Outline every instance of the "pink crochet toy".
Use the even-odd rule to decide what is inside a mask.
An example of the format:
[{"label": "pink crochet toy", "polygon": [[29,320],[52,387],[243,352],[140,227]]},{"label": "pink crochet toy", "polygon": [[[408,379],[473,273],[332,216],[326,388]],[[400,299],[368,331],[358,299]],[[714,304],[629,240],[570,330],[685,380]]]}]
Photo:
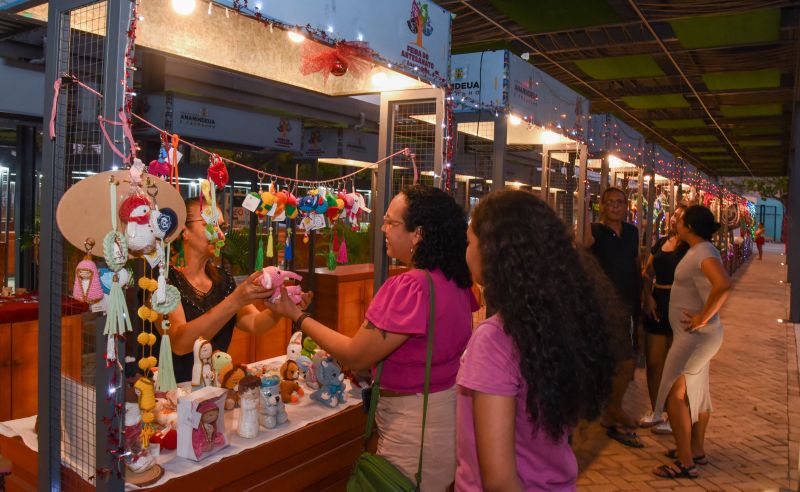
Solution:
[{"label": "pink crochet toy", "polygon": [[[275,303],[280,299],[281,295],[280,288],[288,278],[298,281],[302,280],[302,276],[290,271],[285,271],[273,266],[263,268],[263,275],[261,280],[262,286],[266,289],[275,289],[275,290],[269,301]],[[295,304],[299,304],[301,301],[302,288],[299,286],[288,286],[287,289],[290,298]]]},{"label": "pink crochet toy", "polygon": [[89,257],[79,262],[76,268],[75,279],[73,289],[73,298],[89,304],[93,304],[103,300],[103,292],[97,267]]}]

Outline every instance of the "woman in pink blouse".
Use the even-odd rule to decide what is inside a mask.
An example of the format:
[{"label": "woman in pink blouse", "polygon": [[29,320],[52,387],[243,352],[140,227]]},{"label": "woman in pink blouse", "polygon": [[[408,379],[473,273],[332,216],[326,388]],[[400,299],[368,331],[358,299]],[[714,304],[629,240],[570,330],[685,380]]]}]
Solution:
[{"label": "woman in pink blouse", "polygon": [[454,482],[456,464],[455,411],[455,384],[462,353],[470,337],[472,312],[478,308],[470,289],[472,282],[465,258],[467,224],[464,212],[454,199],[439,189],[416,184],[396,195],[389,205],[381,230],[385,235],[387,254],[410,267],[409,271],[391,278],[378,291],[367,311],[365,321],[353,338],[347,337],[308,317],[283,294],[279,303],[269,307],[275,312],[300,321],[300,328],[322,348],[351,369],[367,369],[384,360],[379,402],[376,417],[379,438],[377,452],[414,481],[419,453],[425,372],[427,322],[429,311],[429,290],[425,272],[432,276],[435,293],[434,342],[421,487],[423,491],[444,491]]}]

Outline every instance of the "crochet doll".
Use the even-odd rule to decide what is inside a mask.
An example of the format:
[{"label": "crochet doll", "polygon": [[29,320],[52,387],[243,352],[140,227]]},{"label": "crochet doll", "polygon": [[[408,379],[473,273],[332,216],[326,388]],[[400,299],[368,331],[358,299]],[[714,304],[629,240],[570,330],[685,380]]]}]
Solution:
[{"label": "crochet doll", "polygon": [[210,342],[200,336],[195,342],[193,347],[194,361],[192,372],[192,379],[191,384],[196,387],[215,386],[216,377],[211,362],[213,352],[213,348]]},{"label": "crochet doll", "polygon": [[237,434],[242,437],[247,438],[253,438],[257,436],[259,431],[259,417],[258,406],[261,398],[260,389],[261,383],[260,378],[252,375],[246,375],[238,384],[239,403],[240,407]]}]

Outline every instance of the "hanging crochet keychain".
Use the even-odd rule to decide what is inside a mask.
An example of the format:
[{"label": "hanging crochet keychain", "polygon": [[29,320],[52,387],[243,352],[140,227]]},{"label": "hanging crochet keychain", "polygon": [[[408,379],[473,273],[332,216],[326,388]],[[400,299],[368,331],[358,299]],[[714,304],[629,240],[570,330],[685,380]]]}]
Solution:
[{"label": "hanging crochet keychain", "polygon": [[108,267],[114,274],[109,296],[107,315],[104,331],[104,335],[108,336],[106,357],[109,362],[117,361],[116,336],[121,336],[132,329],[127,307],[120,283],[118,272],[123,269],[128,259],[128,250],[125,236],[117,230],[117,217],[116,188],[117,184],[112,176],[110,180],[110,196],[112,229],[105,237],[103,242],[104,258]]},{"label": "hanging crochet keychain", "polygon": [[83,260],[78,263],[75,272],[75,278],[72,297],[88,304],[94,304],[103,300],[104,295],[97,267],[93,261],[90,252],[96,243],[91,239],[87,239],[85,243],[86,254]]},{"label": "hanging crochet keychain", "polygon": [[170,242],[165,245],[166,250],[159,268],[160,273],[156,293],[155,300],[151,300],[151,309],[164,316],[161,324],[162,334],[159,358],[160,362],[156,387],[158,391],[169,391],[177,387],[172,360],[172,352],[169,334],[170,323],[167,316],[177,308],[180,298],[180,293],[174,285],[164,285],[164,294],[162,303],[160,291],[162,287],[161,282],[169,276]]}]

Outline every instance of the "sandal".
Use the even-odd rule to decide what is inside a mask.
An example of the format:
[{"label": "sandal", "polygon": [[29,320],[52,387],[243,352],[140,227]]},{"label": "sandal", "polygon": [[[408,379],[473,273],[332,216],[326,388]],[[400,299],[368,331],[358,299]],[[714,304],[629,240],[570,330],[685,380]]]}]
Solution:
[{"label": "sandal", "polygon": [[653,469],[652,472],[657,477],[669,479],[676,479],[683,478],[694,479],[699,478],[699,474],[697,470],[697,464],[687,468],[678,460],[675,460],[674,466],[668,465],[661,465]]},{"label": "sandal", "polygon": [[[707,465],[709,462],[705,454],[693,457],[693,460],[696,465]],[[677,449],[671,449],[665,453],[665,456],[671,459],[677,459]]]},{"label": "sandal", "polygon": [[607,436],[619,442],[624,445],[635,448],[643,448],[644,446],[639,437],[635,432],[631,431],[620,430],[617,426],[607,426]]}]

